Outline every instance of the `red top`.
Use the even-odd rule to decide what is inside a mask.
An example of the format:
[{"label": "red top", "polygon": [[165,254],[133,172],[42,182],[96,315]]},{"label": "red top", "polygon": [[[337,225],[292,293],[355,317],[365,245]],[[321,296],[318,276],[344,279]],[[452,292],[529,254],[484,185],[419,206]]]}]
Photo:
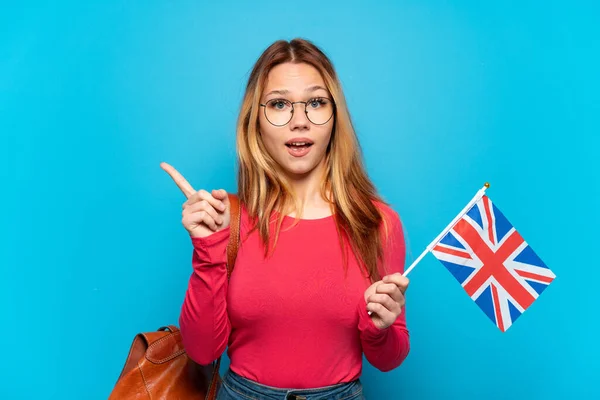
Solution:
[{"label": "red top", "polygon": [[[363,351],[369,363],[380,370],[387,371],[399,366],[408,354],[410,346],[404,311],[390,328],[381,330],[374,325],[367,313],[364,292],[370,284],[353,256],[348,257],[348,272],[344,271],[341,251],[333,216],[312,220],[301,220],[294,228],[287,230],[295,220],[286,215],[274,253],[266,260],[257,230],[247,235],[250,226],[247,211],[242,207],[240,232],[242,239],[234,270],[228,283],[226,271],[226,250],[229,234],[228,228],[203,238],[193,238],[193,270],[185,297],[179,322],[185,348],[192,359],[201,364],[209,364],[220,356],[227,346],[231,369],[239,375],[265,385],[283,388],[314,388],[352,381],[361,376]],[[380,205],[389,222],[390,240],[385,247],[386,273],[403,272],[405,257],[404,237],[398,215],[389,207]]]}]

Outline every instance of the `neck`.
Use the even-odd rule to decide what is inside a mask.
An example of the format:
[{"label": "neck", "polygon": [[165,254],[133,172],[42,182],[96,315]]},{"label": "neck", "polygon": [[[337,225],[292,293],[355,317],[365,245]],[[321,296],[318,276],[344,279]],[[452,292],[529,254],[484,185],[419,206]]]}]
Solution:
[{"label": "neck", "polygon": [[[302,218],[308,219],[321,218],[331,215],[331,210],[329,202],[321,196],[321,187],[325,165],[323,160],[316,168],[307,174],[302,176],[288,176],[289,181],[294,194],[302,206]],[[293,204],[289,215],[295,217],[295,212]]]}]

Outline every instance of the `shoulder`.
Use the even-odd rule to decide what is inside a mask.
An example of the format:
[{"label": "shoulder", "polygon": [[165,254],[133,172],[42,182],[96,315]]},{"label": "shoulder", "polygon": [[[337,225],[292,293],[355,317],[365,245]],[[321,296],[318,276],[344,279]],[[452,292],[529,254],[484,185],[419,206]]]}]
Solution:
[{"label": "shoulder", "polygon": [[381,232],[383,241],[389,246],[391,244],[400,244],[404,245],[405,236],[404,234],[403,225],[399,213],[390,205],[381,201],[374,200],[373,202],[382,216],[382,222],[380,226],[380,232]]},{"label": "shoulder", "polygon": [[252,226],[252,222],[249,213],[245,204],[241,203],[240,204],[240,228],[241,232],[248,232]]},{"label": "shoulder", "polygon": [[380,213],[384,221],[384,223],[390,225],[390,226],[401,225],[401,220],[398,212],[390,205],[382,201],[374,200],[373,199],[373,203],[376,207]]}]

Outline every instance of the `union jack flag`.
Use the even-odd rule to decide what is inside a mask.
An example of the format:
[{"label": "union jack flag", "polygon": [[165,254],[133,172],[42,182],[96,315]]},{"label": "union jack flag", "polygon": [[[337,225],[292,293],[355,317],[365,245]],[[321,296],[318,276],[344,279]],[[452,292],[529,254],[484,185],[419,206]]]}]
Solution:
[{"label": "union jack flag", "polygon": [[431,253],[451,272],[468,294],[501,331],[505,332],[514,322],[538,297],[555,278],[553,273],[536,254],[488,197],[483,195],[433,248]]}]

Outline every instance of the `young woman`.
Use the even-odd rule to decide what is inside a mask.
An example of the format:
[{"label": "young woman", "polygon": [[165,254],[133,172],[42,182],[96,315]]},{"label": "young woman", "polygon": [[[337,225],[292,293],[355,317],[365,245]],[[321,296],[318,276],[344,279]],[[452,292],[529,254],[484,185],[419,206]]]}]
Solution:
[{"label": "young woman", "polygon": [[404,268],[405,246],[401,222],[397,214],[377,194],[364,169],[359,146],[338,78],[332,64],[323,52],[309,41],[296,39],[289,42],[279,40],[267,48],[257,61],[249,78],[237,127],[237,147],[239,160],[238,191],[241,207],[241,242],[234,270],[228,282],[226,268],[226,247],[228,242],[230,215],[228,196],[224,190],[196,191],[170,164],[161,164],[189,198],[183,205],[182,222],[190,235],[193,246],[193,270],[179,320],[184,344],[190,357],[201,364],[210,364],[227,349],[231,363],[219,392],[219,399],[363,399],[360,380],[363,353],[372,365],[383,371],[392,370],[401,364],[409,352],[409,339],[404,310],[408,279],[400,275]]}]

